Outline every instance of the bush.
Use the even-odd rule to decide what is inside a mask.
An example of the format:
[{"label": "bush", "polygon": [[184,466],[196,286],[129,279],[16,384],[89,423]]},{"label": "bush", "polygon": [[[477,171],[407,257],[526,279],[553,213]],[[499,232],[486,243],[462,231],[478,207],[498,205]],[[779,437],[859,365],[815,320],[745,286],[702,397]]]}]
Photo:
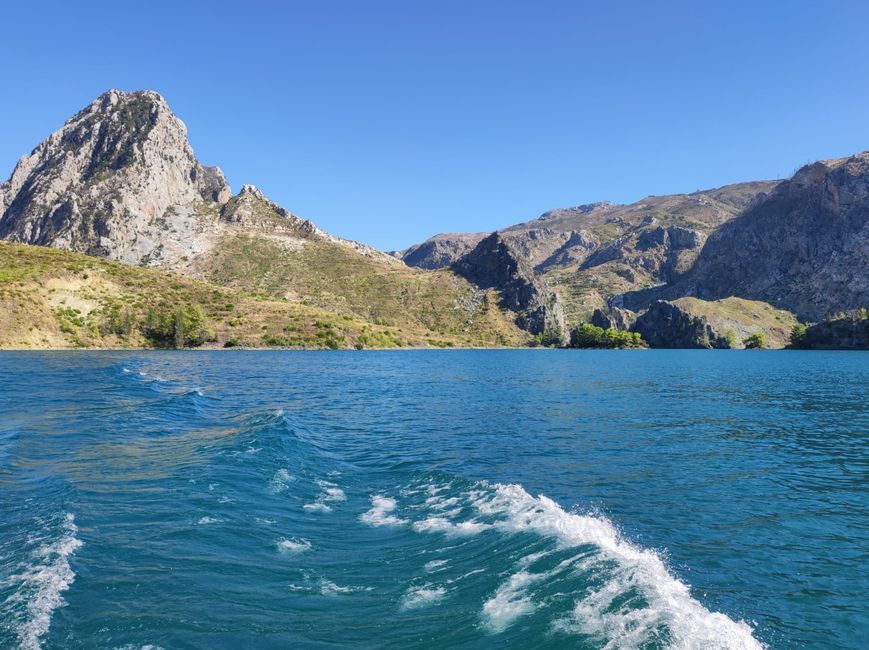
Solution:
[{"label": "bush", "polygon": [[799,323],[792,328],[790,336],[790,343],[791,347],[798,348],[806,347],[806,333],[808,328],[807,324]]},{"label": "bush", "polygon": [[214,331],[210,327],[201,307],[194,305],[182,305],[172,308],[164,305],[156,309],[151,307],[147,310],[143,334],[157,346],[178,348],[198,346],[215,339]]},{"label": "bush", "polygon": [[767,347],[767,343],[765,335],[762,331],[751,335],[742,341],[746,349],[762,349]]},{"label": "bush", "polygon": [[641,347],[645,344],[639,333],[618,330],[611,328],[604,329],[588,323],[584,323],[572,331],[570,345],[576,348],[605,348],[610,349],[632,347]]}]

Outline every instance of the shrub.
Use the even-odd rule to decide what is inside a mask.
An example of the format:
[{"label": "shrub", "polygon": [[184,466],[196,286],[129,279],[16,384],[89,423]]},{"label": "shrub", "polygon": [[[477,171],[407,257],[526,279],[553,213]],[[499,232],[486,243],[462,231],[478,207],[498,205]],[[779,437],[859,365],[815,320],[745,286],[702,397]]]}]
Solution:
[{"label": "shrub", "polygon": [[162,306],[156,309],[152,307],[148,308],[142,333],[157,346],[178,348],[198,346],[215,339],[215,335],[208,322],[200,306],[193,305],[180,305],[173,308]]},{"label": "shrub", "polygon": [[644,343],[639,333],[618,330],[611,328],[606,329],[592,325],[588,323],[583,323],[572,331],[570,345],[576,348],[605,348],[609,349],[631,347],[642,347]]},{"label": "shrub", "polygon": [[799,323],[792,328],[790,336],[790,343],[791,347],[798,348],[806,347],[806,333],[808,328],[807,324]]},{"label": "shrub", "polygon": [[762,349],[767,347],[766,335],[762,332],[757,332],[744,339],[743,343],[746,349]]}]

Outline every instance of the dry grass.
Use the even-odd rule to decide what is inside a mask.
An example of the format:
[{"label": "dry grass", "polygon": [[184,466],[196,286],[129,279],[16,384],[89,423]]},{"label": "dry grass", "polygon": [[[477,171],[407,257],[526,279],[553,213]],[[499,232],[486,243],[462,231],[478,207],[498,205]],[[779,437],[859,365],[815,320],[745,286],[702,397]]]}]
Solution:
[{"label": "dry grass", "polygon": [[[258,292],[260,287],[226,287],[169,273],[53,249],[0,242],[0,348],[151,347],[143,331],[148,311],[186,306],[201,309],[214,335],[210,346],[236,345],[253,347],[274,346],[326,348],[491,346],[521,344],[526,338],[496,306],[497,296],[482,294],[470,310],[451,302],[461,291],[445,297],[423,279],[416,294],[409,285],[402,285],[397,297],[386,298],[368,316],[359,313],[363,297],[353,300],[298,301]],[[417,308],[427,300],[429,305],[431,328],[422,317],[404,318],[402,304]],[[473,314],[473,322],[462,325],[452,311]],[[400,302],[405,290],[411,294],[406,303]],[[378,292],[376,281],[371,277],[372,291]],[[324,289],[330,285],[327,278],[321,282]]]}]

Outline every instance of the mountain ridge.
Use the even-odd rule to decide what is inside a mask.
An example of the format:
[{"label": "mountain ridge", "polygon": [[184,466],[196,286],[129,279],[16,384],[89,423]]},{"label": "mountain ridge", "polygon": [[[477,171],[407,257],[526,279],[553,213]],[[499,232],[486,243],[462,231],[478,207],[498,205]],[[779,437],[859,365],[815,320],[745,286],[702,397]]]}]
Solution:
[{"label": "mountain ridge", "polygon": [[[564,345],[569,330],[596,317],[602,322],[616,312],[626,323],[658,301],[682,300],[679,309],[694,310],[700,332],[707,317],[741,331],[755,331],[743,299],[790,310],[807,319],[818,319],[833,311],[858,309],[869,303],[869,152],[808,164],[787,180],[743,182],[685,194],[652,195],[630,204],[599,202],[549,210],[536,218],[489,233],[443,233],[402,251],[382,252],[366,244],[337,237],[270,200],[256,185],[246,184],[234,195],[220,168],[202,165],[188,142],[186,126],[157,92],[112,90],[105,92],[19,160],[9,180],[0,184],[0,238],[14,243],[46,246],[156,269],[273,300],[297,302],[354,320],[405,327],[459,340]],[[770,324],[780,342],[781,327]],[[760,305],[755,312],[773,313]]]}]

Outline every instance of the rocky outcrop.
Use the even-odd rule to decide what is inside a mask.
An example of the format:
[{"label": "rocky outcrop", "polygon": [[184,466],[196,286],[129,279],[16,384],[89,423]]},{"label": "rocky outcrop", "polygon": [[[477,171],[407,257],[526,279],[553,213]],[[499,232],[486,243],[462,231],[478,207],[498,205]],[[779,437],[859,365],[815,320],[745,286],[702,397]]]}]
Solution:
[{"label": "rocky outcrop", "polygon": [[460,259],[469,252],[487,235],[483,233],[442,233],[402,251],[393,252],[393,255],[405,262],[408,266],[430,270],[448,267]]},{"label": "rocky outcrop", "polygon": [[616,307],[611,307],[605,310],[599,308],[594,310],[590,322],[593,325],[605,329],[613,329],[621,331],[625,331],[630,330],[637,317],[635,313],[628,310]]},{"label": "rocky outcrop", "polygon": [[725,337],[714,330],[703,317],[696,316],[670,302],[656,301],[646,312],[639,316],[630,331],[639,333],[643,339],[651,348],[727,348],[732,347]]},{"label": "rocky outcrop", "polygon": [[869,349],[869,315],[864,311],[857,310],[816,324],[807,329],[800,342],[799,347],[811,349],[823,349],[864,350]]},{"label": "rocky outcrop", "polygon": [[245,184],[239,193],[222,206],[220,213],[221,220],[228,224],[232,224],[242,227],[247,233],[258,232],[269,234],[282,234],[308,237],[316,234],[317,228],[310,222],[294,215],[265,196],[263,192],[255,186],[250,184]]},{"label": "rocky outcrop", "polygon": [[230,198],[230,189],[220,169],[199,164],[188,142],[186,128],[159,94],[150,91],[126,93],[114,90],[106,92],[19,161],[10,179],[0,187],[0,237],[9,241],[49,246],[111,258],[134,264],[167,264],[197,253],[208,247],[216,210]]},{"label": "rocky outcrop", "polygon": [[557,296],[534,272],[530,265],[500,233],[493,233],[484,239],[470,252],[452,266],[453,270],[483,289],[493,288],[500,292],[502,306],[516,313],[516,321],[519,326],[535,335],[541,335],[546,343],[565,344],[567,340],[562,310]]},{"label": "rocky outcrop", "polygon": [[670,299],[681,296],[694,296],[707,300],[733,296],[764,301],[789,310],[808,320],[818,320],[833,312],[858,308],[869,303],[869,151],[848,158],[811,164],[801,169],[790,179],[747,209],[742,215],[725,224],[711,236],[690,271],[671,286],[625,295],[624,305],[638,310],[656,299]]},{"label": "rocky outcrop", "polygon": [[570,266],[582,263],[590,253],[600,245],[600,239],[588,230],[566,232],[566,241],[541,262],[537,265],[537,269],[544,272],[549,268]]}]

